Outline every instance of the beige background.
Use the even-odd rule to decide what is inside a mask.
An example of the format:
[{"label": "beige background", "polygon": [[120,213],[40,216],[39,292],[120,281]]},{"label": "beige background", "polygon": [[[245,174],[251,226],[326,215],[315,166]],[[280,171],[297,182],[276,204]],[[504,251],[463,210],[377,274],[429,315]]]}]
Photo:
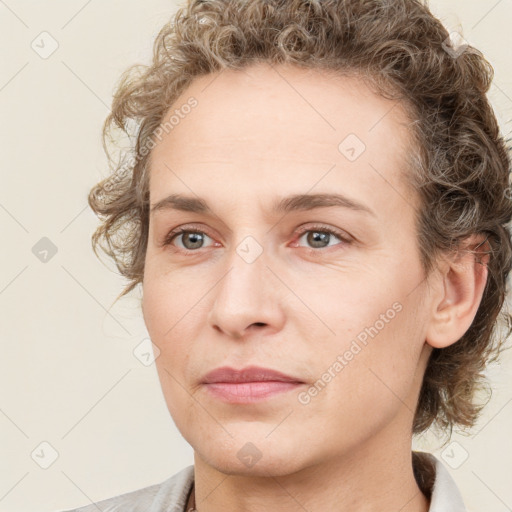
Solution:
[{"label": "beige background", "polygon": [[[148,61],[154,36],[178,5],[173,1],[154,0],[60,1],[47,2],[0,0],[0,38],[3,65],[0,70],[0,139],[2,158],[0,200],[0,222],[3,244],[0,272],[1,343],[0,376],[0,512],[55,511],[85,504],[162,481],[192,462],[192,451],[177,430],[166,409],[154,365],[144,366],[132,352],[147,335],[139,308],[139,292],[110,308],[123,283],[109,262],[102,264],[93,254],[89,239],[98,221],[86,205],[87,190],[107,172],[100,142],[100,127],[106,115],[115,82],[128,64]],[[512,510],[512,356],[506,353],[501,365],[494,365],[489,372],[496,391],[472,437],[454,435],[452,444],[443,450],[431,435],[416,444],[443,457],[472,511],[503,512]],[[437,0],[430,5],[450,29],[462,31],[466,39],[484,52],[495,67],[496,79],[490,96],[505,132],[512,131],[512,72],[509,59],[512,52],[512,0]],[[49,238],[59,251],[44,264],[31,250],[44,237]],[[58,44],[56,51],[45,59],[38,54],[50,50],[52,44]],[[59,456],[46,470],[39,466],[52,462],[53,449]]]}]

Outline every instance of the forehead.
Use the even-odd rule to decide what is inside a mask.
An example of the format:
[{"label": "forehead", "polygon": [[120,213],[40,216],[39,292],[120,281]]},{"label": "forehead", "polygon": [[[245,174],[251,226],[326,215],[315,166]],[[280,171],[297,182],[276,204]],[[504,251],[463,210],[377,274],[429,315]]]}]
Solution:
[{"label": "forehead", "polygon": [[[317,70],[307,70],[285,65],[273,66],[258,64],[243,70],[226,70],[196,78],[175,102],[164,117],[162,125],[174,115],[172,128],[163,132],[151,154],[150,189],[152,205],[172,190],[206,196],[215,190],[229,201],[235,201],[232,191],[266,195],[272,192],[303,193],[313,188],[318,192],[331,192],[335,189],[351,197],[368,198],[368,202],[403,202],[409,192],[401,176],[401,172],[407,172],[407,153],[411,148],[410,122],[401,104],[384,98],[372,91],[361,78],[336,76]],[[192,99],[196,102],[194,108],[184,108]]]}]

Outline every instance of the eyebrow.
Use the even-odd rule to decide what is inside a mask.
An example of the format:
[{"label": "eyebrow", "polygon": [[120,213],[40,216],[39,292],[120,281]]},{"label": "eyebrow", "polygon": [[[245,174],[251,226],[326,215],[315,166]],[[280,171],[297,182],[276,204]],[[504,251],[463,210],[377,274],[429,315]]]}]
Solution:
[{"label": "eyebrow", "polygon": [[[276,200],[273,205],[272,212],[278,214],[285,214],[295,211],[309,211],[317,208],[334,207],[341,207],[365,213],[376,217],[375,212],[367,206],[361,203],[340,194],[296,194]],[[168,210],[175,210],[198,213],[213,213],[204,199],[176,194],[172,194],[154,204],[151,208],[151,214],[159,211]]]}]

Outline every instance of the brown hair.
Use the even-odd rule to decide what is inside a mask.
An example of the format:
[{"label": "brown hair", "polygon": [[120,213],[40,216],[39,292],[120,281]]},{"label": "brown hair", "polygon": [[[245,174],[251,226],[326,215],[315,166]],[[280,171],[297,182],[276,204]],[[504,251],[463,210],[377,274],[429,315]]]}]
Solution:
[{"label": "brown hair", "polygon": [[[426,275],[434,268],[437,254],[454,249],[464,238],[474,233],[484,233],[489,248],[488,277],[481,303],[471,327],[458,342],[444,349],[434,349],[427,366],[414,420],[414,433],[420,433],[434,422],[441,428],[473,425],[482,406],[476,403],[477,392],[485,382],[483,371],[489,359],[496,357],[511,329],[511,316],[503,314],[507,331],[500,333],[498,318],[505,300],[507,277],[512,265],[511,237],[507,227],[512,215],[509,187],[510,160],[492,109],[486,97],[494,73],[491,66],[479,51],[469,45],[462,53],[450,43],[448,32],[421,0],[190,0],[157,35],[151,64],[133,66],[122,75],[113,99],[112,112],[105,121],[103,139],[113,172],[90,191],[88,204],[103,220],[91,239],[96,255],[98,246],[114,260],[120,273],[130,281],[120,297],[143,281],[149,219],[148,164],[155,132],[169,108],[195,77],[229,68],[237,70],[256,62],[280,63],[360,75],[384,96],[402,101],[413,121],[411,131],[418,148],[408,178],[420,195],[422,207],[417,213],[418,242]],[[128,151],[109,149],[109,143],[119,141],[119,135],[128,136]]]}]

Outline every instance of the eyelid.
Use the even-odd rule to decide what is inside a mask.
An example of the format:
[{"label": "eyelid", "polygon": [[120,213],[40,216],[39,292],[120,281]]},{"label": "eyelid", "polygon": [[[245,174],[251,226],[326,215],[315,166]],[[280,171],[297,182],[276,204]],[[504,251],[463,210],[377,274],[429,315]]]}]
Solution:
[{"label": "eyelid", "polygon": [[331,227],[327,225],[317,223],[312,225],[306,225],[299,227],[297,231],[297,236],[301,237],[305,233],[311,231],[327,232],[337,237],[344,242],[350,243],[355,241],[354,237],[351,236],[343,230],[336,228]]}]

